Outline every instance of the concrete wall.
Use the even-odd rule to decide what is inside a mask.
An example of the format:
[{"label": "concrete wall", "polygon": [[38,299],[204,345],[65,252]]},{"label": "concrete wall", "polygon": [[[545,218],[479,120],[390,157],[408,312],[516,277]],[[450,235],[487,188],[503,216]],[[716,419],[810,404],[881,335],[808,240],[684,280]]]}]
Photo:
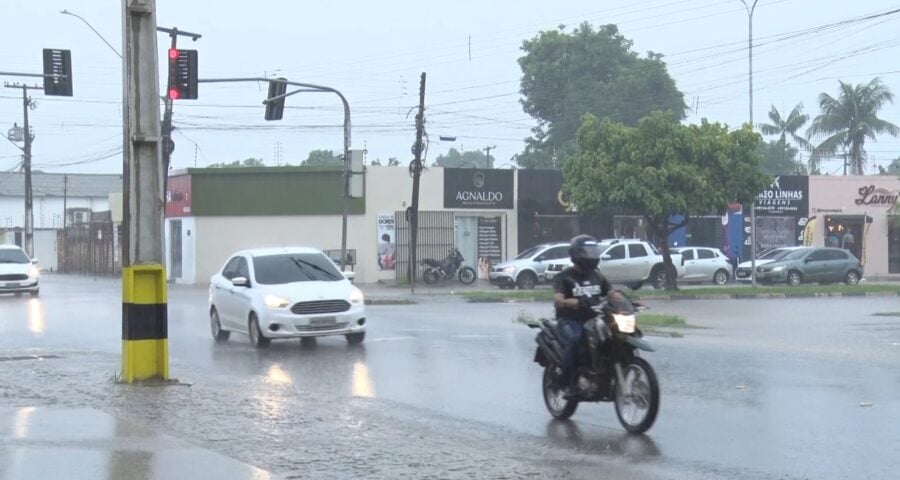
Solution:
[{"label": "concrete wall", "polygon": [[[63,208],[64,202],[67,209],[88,209],[92,211],[104,211],[109,210],[109,202],[107,197],[70,197],[64,201],[63,197],[35,197],[33,205],[34,228],[63,228]],[[0,197],[0,228],[24,227],[24,197]]]},{"label": "concrete wall", "polygon": [[868,215],[873,219],[866,236],[866,255],[865,276],[871,278],[885,278],[900,279],[900,275],[889,275],[888,270],[888,212],[891,207],[882,205],[859,205],[855,202],[860,198],[859,188],[873,185],[877,188],[884,188],[895,193],[900,191],[900,180],[893,176],[810,176],[810,216],[817,216],[813,241],[814,246],[825,246],[825,224],[824,217],[828,215]]}]

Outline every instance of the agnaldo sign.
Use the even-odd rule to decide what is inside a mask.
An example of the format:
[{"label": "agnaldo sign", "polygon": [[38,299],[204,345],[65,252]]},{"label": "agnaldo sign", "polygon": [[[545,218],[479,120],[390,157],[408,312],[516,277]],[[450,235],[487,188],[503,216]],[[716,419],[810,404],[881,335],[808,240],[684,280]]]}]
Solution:
[{"label": "agnaldo sign", "polygon": [[464,169],[446,168],[444,172],[444,208],[487,209],[512,209],[514,205],[513,187],[514,183],[513,170],[474,169]]},{"label": "agnaldo sign", "polygon": [[775,176],[771,185],[757,196],[755,208],[757,215],[798,216],[807,217],[809,208],[809,181],[807,176],[787,175]]}]

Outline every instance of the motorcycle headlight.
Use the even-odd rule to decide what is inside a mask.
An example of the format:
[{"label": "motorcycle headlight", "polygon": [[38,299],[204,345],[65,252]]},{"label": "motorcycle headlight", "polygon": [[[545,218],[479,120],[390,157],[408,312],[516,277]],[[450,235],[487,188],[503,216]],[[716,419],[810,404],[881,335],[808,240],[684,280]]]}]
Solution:
[{"label": "motorcycle headlight", "polygon": [[617,325],[618,329],[621,333],[635,333],[636,320],[635,315],[627,315],[613,314],[614,321]]},{"label": "motorcycle headlight", "polygon": [[773,268],[772,267],[771,272],[780,272],[784,270],[785,270],[785,266],[777,266]]},{"label": "motorcycle headlight", "polygon": [[364,296],[362,292],[358,288],[354,288],[356,289],[352,290],[348,297],[348,301],[354,304],[360,304],[364,303]]},{"label": "motorcycle headlight", "polygon": [[265,298],[265,303],[267,307],[275,309],[279,308],[283,308],[288,306],[290,302],[286,299],[275,295],[267,295]]}]

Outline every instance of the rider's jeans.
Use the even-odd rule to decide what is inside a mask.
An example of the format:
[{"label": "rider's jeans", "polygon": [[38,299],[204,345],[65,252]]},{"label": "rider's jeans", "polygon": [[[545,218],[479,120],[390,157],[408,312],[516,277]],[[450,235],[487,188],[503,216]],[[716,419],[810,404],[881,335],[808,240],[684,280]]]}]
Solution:
[{"label": "rider's jeans", "polygon": [[558,319],[558,331],[561,337],[563,343],[562,360],[562,375],[560,379],[561,387],[569,386],[573,380],[578,344],[584,332],[583,322],[570,319]]}]

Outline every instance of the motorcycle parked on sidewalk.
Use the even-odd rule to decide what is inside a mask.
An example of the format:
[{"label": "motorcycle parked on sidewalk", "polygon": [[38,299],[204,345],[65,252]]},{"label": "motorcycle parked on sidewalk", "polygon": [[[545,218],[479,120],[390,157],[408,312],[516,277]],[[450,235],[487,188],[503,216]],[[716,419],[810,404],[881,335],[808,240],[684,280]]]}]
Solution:
[{"label": "motorcycle parked on sidewalk", "polygon": [[555,320],[543,319],[528,326],[540,330],[536,337],[537,346],[534,361],[544,368],[543,383],[543,393],[546,408],[555,419],[567,419],[574,414],[580,402],[614,402],[617,417],[624,428],[630,433],[642,433],[651,428],[657,415],[660,401],[660,392],[656,375],[650,363],[638,355],[639,351],[655,351],[644,339],[636,324],[636,312],[645,308],[632,302],[622,293],[613,296],[592,309],[599,314],[585,323],[585,337],[578,348],[573,384],[577,395],[566,397],[557,384],[561,374],[562,344]]},{"label": "motorcycle parked on sidewalk", "polygon": [[456,248],[451,247],[446,258],[442,261],[426,258],[419,263],[424,267],[423,279],[426,284],[432,285],[437,283],[442,280],[452,280],[455,276],[462,284],[469,285],[474,283],[477,277],[475,270],[471,267],[463,266],[464,258],[460,251]]}]

